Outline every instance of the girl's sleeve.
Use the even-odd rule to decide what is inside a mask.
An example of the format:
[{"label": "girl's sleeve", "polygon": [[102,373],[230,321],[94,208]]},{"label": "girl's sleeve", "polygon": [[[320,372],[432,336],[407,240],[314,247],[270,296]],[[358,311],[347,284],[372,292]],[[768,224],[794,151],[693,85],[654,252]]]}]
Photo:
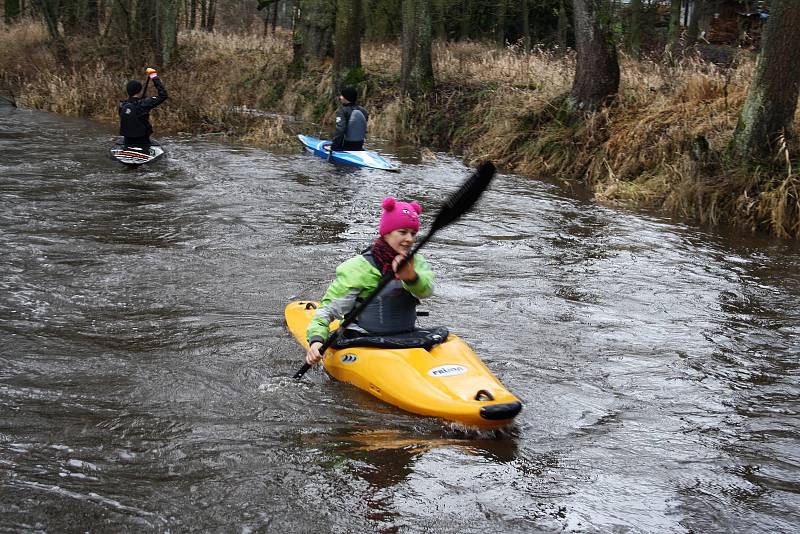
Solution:
[{"label": "girl's sleeve", "polygon": [[327,289],[320,304],[307,329],[307,339],[309,344],[315,341],[325,342],[329,334],[329,324],[335,320],[341,320],[350,311],[354,308],[358,297],[365,289],[374,288],[377,282],[372,279],[377,277],[372,273],[370,273],[371,267],[363,258],[357,256],[340,264],[336,270],[336,277]]},{"label": "girl's sleeve", "polygon": [[418,254],[414,256],[414,268],[419,278],[413,283],[403,282],[403,286],[416,297],[420,299],[429,297],[433,294],[434,286],[434,275],[429,265],[422,255]]}]

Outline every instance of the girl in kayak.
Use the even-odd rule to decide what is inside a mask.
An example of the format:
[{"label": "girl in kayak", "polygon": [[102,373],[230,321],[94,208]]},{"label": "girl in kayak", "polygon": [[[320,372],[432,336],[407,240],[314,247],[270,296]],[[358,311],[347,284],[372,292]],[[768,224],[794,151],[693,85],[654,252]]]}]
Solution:
[{"label": "girl in kayak", "polygon": [[306,336],[309,344],[306,354],[306,362],[312,366],[321,360],[320,348],[329,335],[329,325],[333,320],[341,319],[363,299],[375,290],[383,274],[390,270],[395,272],[395,279],[385,287],[354,321],[343,335],[350,337],[370,335],[390,335],[414,330],[419,299],[429,297],[433,292],[433,273],[422,255],[418,253],[398,272],[397,267],[403,257],[409,253],[415,241],[420,224],[418,215],[423,211],[417,202],[400,202],[391,196],[382,201],[383,211],[379,226],[379,237],[361,254],[343,262],[336,269],[336,278],[329,286],[307,330]]}]

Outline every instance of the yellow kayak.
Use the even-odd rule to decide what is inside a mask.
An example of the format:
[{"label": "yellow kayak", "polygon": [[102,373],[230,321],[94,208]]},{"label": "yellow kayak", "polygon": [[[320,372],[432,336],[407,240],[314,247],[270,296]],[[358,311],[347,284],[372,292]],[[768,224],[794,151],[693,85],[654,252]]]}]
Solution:
[{"label": "yellow kayak", "polygon": [[[522,408],[522,403],[504,387],[462,339],[450,333],[444,342],[434,345],[428,351],[424,348],[396,348],[352,346],[337,349],[331,348],[326,351],[322,362],[326,371],[337,380],[350,383],[384,401],[412,413],[436,417],[481,429],[492,429],[507,426]],[[285,317],[289,330],[303,347],[307,347],[306,330],[318,304],[312,301],[293,301],[285,309]],[[333,323],[331,327],[336,328],[339,324]]]}]

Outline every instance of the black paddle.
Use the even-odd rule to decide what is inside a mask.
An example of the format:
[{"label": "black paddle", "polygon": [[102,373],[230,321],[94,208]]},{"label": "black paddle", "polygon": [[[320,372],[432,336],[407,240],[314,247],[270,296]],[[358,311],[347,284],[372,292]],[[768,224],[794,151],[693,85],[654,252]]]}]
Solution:
[{"label": "black paddle", "polygon": [[[496,171],[495,166],[488,161],[481,164],[475,172],[447,199],[438,212],[429,232],[414,247],[408,255],[396,267],[399,272],[429,240],[437,231],[453,222],[468,211],[477,201],[492,179]],[[345,330],[363,311],[389,282],[395,278],[395,273],[390,271],[383,275],[374,291],[368,296],[345,317],[338,329],[330,334],[319,350],[320,354],[324,354],[341,332]],[[292,376],[296,379],[301,378],[311,367],[308,363],[304,363],[302,367]]]}]

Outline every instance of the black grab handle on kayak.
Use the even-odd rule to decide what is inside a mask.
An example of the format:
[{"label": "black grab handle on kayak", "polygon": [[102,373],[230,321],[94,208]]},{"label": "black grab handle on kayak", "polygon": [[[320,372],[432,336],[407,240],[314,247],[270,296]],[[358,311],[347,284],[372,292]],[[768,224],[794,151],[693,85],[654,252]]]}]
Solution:
[{"label": "black grab handle on kayak", "polygon": [[491,401],[495,400],[492,394],[487,390],[483,389],[478,391],[475,397],[475,400],[482,401]]}]

